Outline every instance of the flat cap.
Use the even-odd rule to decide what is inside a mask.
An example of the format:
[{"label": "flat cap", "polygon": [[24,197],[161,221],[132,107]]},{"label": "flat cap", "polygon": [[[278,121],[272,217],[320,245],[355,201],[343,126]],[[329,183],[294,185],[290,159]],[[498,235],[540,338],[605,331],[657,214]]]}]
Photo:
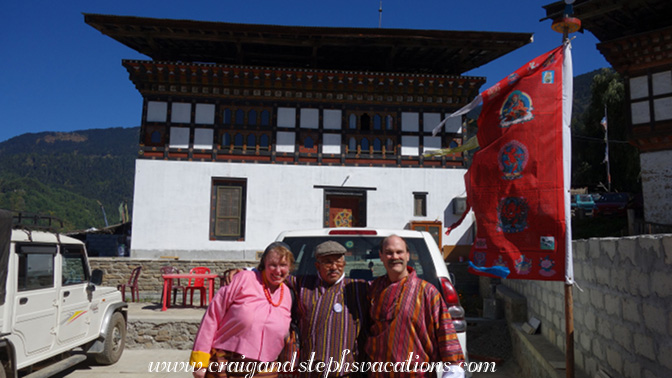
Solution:
[{"label": "flat cap", "polygon": [[315,257],[317,258],[323,256],[338,254],[344,254],[348,251],[340,243],[333,241],[327,241],[318,245],[315,249]]}]

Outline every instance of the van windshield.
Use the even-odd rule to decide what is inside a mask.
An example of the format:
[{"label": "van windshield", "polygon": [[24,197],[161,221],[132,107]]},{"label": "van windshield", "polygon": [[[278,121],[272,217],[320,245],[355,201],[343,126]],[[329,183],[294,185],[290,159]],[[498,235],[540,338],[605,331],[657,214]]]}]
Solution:
[{"label": "van windshield", "polygon": [[[313,252],[316,246],[323,242],[330,240],[337,241],[346,248],[347,252],[345,256],[346,263],[345,270],[346,277],[370,280],[387,273],[379,257],[380,244],[384,237],[372,235],[320,235],[322,236],[287,237],[282,241],[289,245],[295,257],[296,271],[292,274],[299,275],[316,275],[315,260]],[[416,270],[417,275],[439,287],[439,283],[430,253],[423,238],[404,238],[409,248],[410,256],[408,265]]]}]

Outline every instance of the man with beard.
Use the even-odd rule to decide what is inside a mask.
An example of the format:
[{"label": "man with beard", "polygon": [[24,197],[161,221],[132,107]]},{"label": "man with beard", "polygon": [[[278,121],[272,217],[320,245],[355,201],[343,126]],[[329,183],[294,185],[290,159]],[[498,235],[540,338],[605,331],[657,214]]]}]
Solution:
[{"label": "man with beard", "polygon": [[[379,277],[372,282],[368,293],[372,326],[366,346],[366,353],[374,365],[400,368],[407,365],[409,371],[379,370],[371,372],[371,377],[425,377],[436,376],[436,366],[440,364],[443,368],[443,377],[464,377],[464,372],[459,364],[465,360],[447,307],[438,290],[430,283],[417,277],[415,270],[408,266],[410,255],[405,241],[395,234],[382,240],[379,256],[387,271],[387,275]],[[435,367],[431,372],[425,371],[430,365]]]}]

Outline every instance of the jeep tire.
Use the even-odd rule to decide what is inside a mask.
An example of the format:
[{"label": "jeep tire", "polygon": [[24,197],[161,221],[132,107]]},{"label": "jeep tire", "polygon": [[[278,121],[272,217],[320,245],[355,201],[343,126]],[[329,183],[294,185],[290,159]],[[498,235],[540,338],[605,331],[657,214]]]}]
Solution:
[{"label": "jeep tire", "polygon": [[102,365],[110,365],[116,363],[120,358],[124,350],[126,334],[126,324],[124,316],[119,312],[115,312],[112,316],[105,332],[104,351],[94,355],[96,362]]}]

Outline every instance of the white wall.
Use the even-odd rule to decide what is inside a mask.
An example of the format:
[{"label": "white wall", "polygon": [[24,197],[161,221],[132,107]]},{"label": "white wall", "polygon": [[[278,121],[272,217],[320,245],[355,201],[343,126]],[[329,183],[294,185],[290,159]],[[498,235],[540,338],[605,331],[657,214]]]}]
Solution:
[{"label": "white wall", "polygon": [[[453,215],[451,202],[453,198],[465,196],[463,175],[467,171],[460,169],[301,166],[274,164],[251,164],[212,162],[136,160],[136,171],[133,216],[132,257],[145,258],[158,258],[162,256],[177,256],[183,259],[212,259],[245,260],[255,259],[257,251],[262,251],[282,230],[322,228],[324,191],[313,186],[340,186],[348,177],[345,187],[368,187],[377,189],[367,191],[367,226],[381,228],[404,228],[410,220],[441,220],[445,228],[457,220],[460,215]],[[247,178],[245,241],[210,241],[209,236],[211,182],[213,177]],[[466,235],[472,223],[471,217],[467,217],[462,225],[447,236],[443,236],[443,245],[469,244],[470,240]],[[427,217],[413,217],[413,192],[427,192]]]},{"label": "white wall", "polygon": [[644,202],[644,213],[645,221],[648,222],[666,225],[672,225],[672,163],[672,151],[666,150],[664,151],[641,153],[640,156],[642,187]]}]

